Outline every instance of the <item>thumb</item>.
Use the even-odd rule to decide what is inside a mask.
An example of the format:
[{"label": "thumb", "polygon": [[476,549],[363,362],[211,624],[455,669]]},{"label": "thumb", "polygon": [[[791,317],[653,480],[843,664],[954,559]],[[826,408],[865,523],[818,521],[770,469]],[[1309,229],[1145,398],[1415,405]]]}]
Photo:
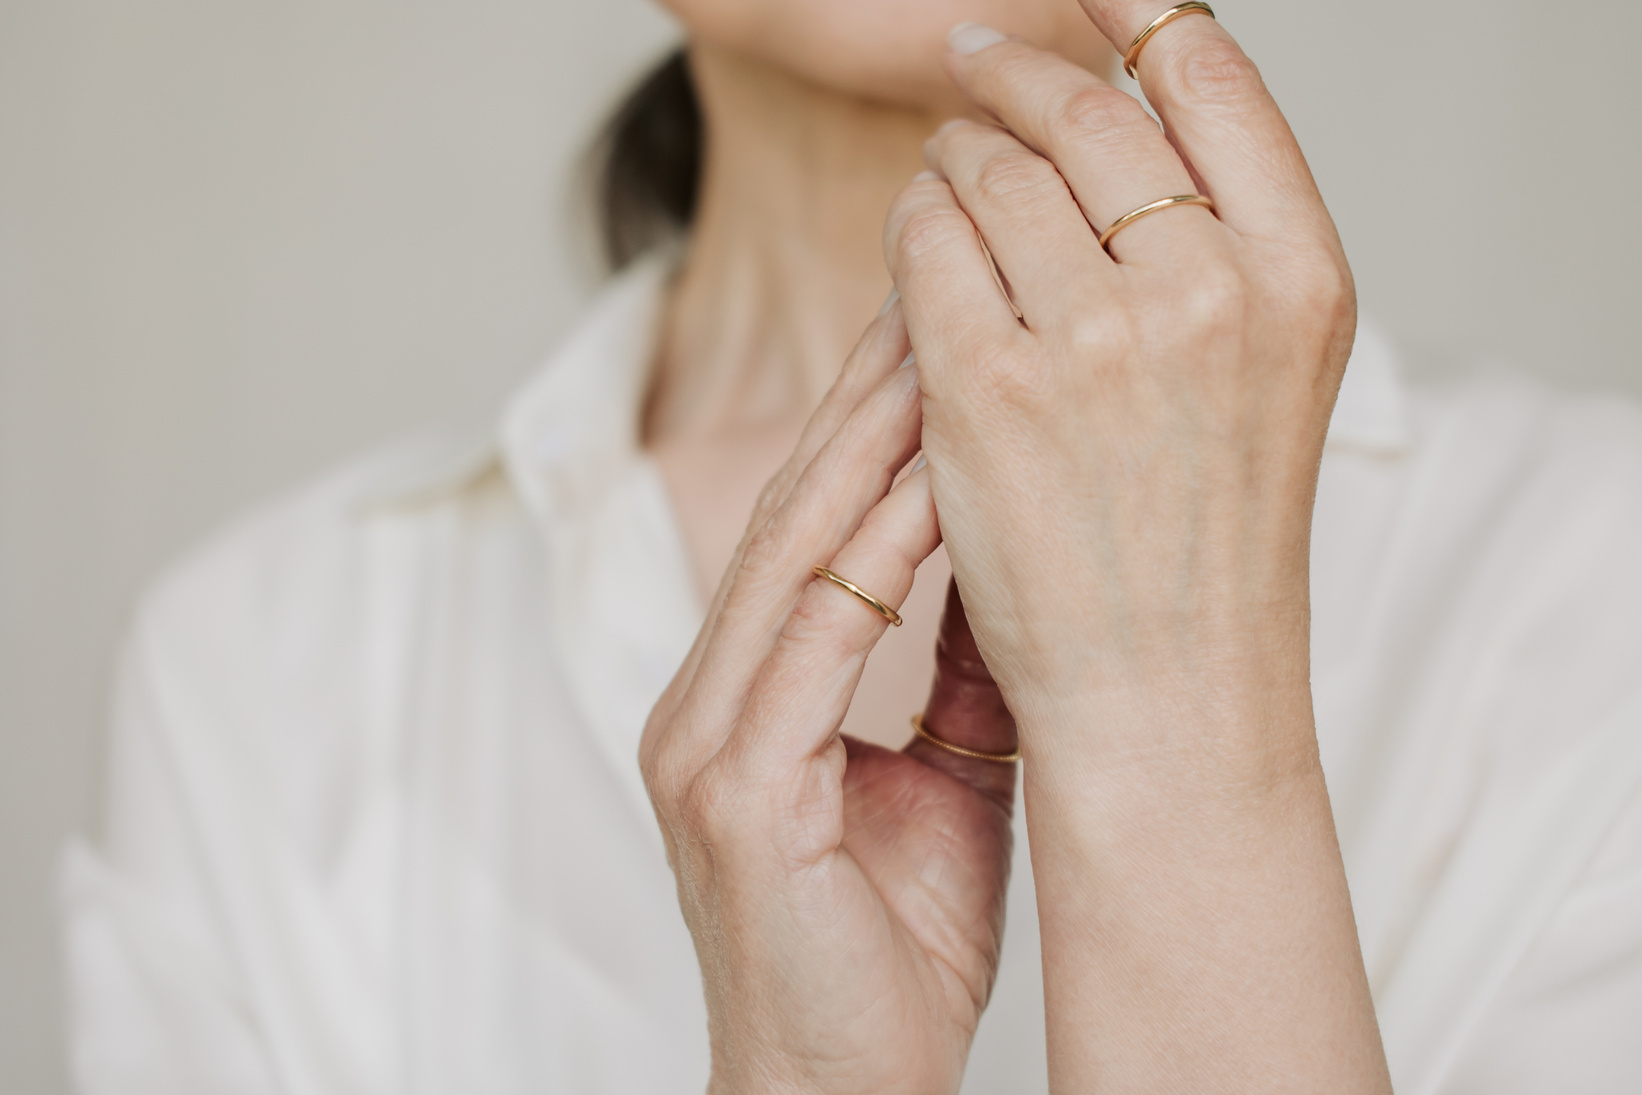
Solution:
[{"label": "thumb", "polygon": [[[924,730],[948,744],[979,752],[1008,755],[1018,747],[1015,722],[975,643],[955,581],[949,586],[937,644],[935,677],[923,717]],[[962,756],[917,737],[906,747],[905,752],[971,786],[1008,812],[1012,811],[1016,764]]]}]

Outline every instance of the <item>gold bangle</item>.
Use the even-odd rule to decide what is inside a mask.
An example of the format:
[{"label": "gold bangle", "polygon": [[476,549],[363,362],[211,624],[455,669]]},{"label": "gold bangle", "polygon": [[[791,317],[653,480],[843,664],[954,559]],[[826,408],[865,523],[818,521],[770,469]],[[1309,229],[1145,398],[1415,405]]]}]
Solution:
[{"label": "gold bangle", "polygon": [[950,753],[968,758],[1001,763],[1014,763],[1020,759],[1021,754],[1018,744],[1015,750],[1007,754],[990,753],[967,749],[936,737],[924,728],[922,714],[914,714],[911,718],[912,727],[920,738]]},{"label": "gold bangle", "polygon": [[853,583],[827,568],[817,565],[812,568],[812,572],[818,577],[824,578],[838,585],[862,601],[894,626],[901,626],[903,621],[901,616],[892,608],[884,602]]},{"label": "gold bangle", "polygon": [[1196,205],[1208,208],[1212,213],[1215,208],[1211,198],[1193,194],[1168,197],[1144,205],[1115,220],[1099,237],[1098,242],[1102,248],[1106,248],[1110,240],[1120,231],[1142,218],[1160,210],[1182,205]]},{"label": "gold bangle", "polygon": [[1125,54],[1123,62],[1126,74],[1131,78],[1137,78],[1136,67],[1141,50],[1153,35],[1169,23],[1182,16],[1199,13],[1215,18],[1215,14],[1209,4],[1198,0],[1190,0],[1166,10],[1138,34]]}]

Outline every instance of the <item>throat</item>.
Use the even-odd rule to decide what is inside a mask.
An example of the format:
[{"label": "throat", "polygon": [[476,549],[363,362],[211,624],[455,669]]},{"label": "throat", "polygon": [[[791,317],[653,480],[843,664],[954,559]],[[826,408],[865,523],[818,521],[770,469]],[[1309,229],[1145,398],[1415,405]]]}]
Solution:
[{"label": "throat", "polygon": [[838,373],[847,353],[891,287],[880,249],[884,214],[897,191],[923,167],[921,148],[937,123],[932,115],[838,95],[759,60],[707,44],[691,47],[691,69],[706,123],[701,189],[688,247],[669,301],[643,422],[643,436],[652,448],[685,435],[760,436],[806,418]]},{"label": "throat", "polygon": [[671,436],[650,446],[650,452],[668,494],[682,538],[688,550],[698,591],[704,603],[710,601],[736,550],[761,491],[791,453],[801,433],[804,419],[795,418],[754,428]]}]

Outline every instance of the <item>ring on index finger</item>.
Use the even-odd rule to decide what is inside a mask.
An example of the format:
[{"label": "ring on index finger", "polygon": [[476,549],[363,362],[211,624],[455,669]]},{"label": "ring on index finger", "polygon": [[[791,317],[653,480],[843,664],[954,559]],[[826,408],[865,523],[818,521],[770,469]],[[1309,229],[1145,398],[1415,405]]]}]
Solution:
[{"label": "ring on index finger", "polygon": [[1132,79],[1137,78],[1136,67],[1141,51],[1150,38],[1166,25],[1178,18],[1192,14],[1205,14],[1212,18],[1216,18],[1211,6],[1201,0],[1190,0],[1170,8],[1157,17],[1137,35],[1126,52],[1123,61],[1126,74]]},{"label": "ring on index finger", "polygon": [[828,580],[843,588],[875,611],[891,624],[898,627],[903,623],[902,617],[885,602],[824,566],[817,565],[812,568],[812,572],[817,576]]}]

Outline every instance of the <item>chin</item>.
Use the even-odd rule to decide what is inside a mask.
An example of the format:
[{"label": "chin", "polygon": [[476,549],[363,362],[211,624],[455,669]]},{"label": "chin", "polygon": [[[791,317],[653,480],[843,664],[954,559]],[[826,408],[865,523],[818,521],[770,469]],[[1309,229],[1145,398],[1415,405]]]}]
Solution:
[{"label": "chin", "polygon": [[947,32],[955,23],[979,21],[1059,52],[1096,71],[1105,71],[1115,55],[1074,0],[663,0],[685,26],[693,39],[755,58],[836,93],[935,111],[953,109],[958,99],[942,67]]}]

